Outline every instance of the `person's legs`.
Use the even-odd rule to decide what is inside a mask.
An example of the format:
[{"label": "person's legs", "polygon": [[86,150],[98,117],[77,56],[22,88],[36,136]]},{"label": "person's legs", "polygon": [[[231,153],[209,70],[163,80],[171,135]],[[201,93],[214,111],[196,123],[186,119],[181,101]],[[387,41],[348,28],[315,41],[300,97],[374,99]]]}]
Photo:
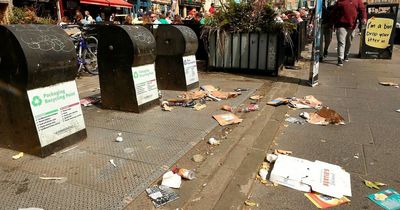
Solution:
[{"label": "person's legs", "polygon": [[346,29],[347,31],[346,37],[346,41],[344,55],[344,60],[347,61],[348,61],[349,49],[350,51],[351,46],[354,36],[354,30],[350,29]]},{"label": "person's legs", "polygon": [[328,49],[332,39],[332,35],[333,31],[331,27],[327,26],[325,29],[324,34],[324,57],[326,57],[328,53]]},{"label": "person's legs", "polygon": [[339,27],[341,28],[336,28],[337,44],[338,63],[338,65],[342,66],[343,65],[343,61],[344,57],[345,46],[347,31],[345,28]]}]

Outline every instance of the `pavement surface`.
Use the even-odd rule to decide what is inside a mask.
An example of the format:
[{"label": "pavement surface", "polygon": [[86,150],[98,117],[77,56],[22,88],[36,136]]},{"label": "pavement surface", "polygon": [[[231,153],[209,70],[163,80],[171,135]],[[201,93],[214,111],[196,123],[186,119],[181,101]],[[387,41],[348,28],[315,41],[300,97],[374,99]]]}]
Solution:
[{"label": "pavement surface", "polygon": [[[293,156],[310,160],[319,160],[338,165],[351,173],[352,191],[351,203],[336,207],[336,209],[382,209],[366,198],[369,194],[378,192],[378,190],[368,188],[363,184],[364,179],[386,183],[388,186],[381,189],[393,188],[400,192],[400,167],[399,156],[400,152],[399,139],[400,134],[398,128],[400,124],[400,114],[394,110],[400,109],[400,89],[381,85],[378,83],[388,81],[400,83],[400,46],[395,46],[392,60],[363,60],[355,58],[358,51],[358,36],[355,41],[352,47],[350,61],[345,63],[343,68],[335,65],[337,61],[335,48],[336,42],[331,43],[328,58],[320,66],[319,81],[320,85],[313,88],[305,85],[301,80],[309,78],[307,71],[299,77],[300,81],[293,95],[280,95],[284,97],[294,96],[301,97],[308,95],[313,95],[327,106],[339,112],[346,120],[346,125],[333,125],[323,126],[308,124],[291,124],[283,120],[288,116],[299,117],[299,112],[308,110],[294,110],[284,107],[286,116],[281,114],[278,120],[280,126],[274,138],[259,136],[266,141],[270,141],[270,145],[259,150],[258,154],[253,154],[244,160],[214,207],[214,209],[250,209],[242,203],[249,198],[259,204],[258,209],[315,209],[316,207],[306,198],[302,192],[282,186],[266,186],[254,180],[257,172],[257,167],[264,161],[265,152],[272,153],[274,149],[293,150]],[[283,107],[276,107],[277,111]]]},{"label": "pavement surface", "polygon": [[[96,106],[83,108],[89,138],[75,145],[67,152],[59,152],[44,159],[28,155],[16,161],[10,158],[18,152],[0,148],[0,209],[17,209],[23,207],[37,207],[48,209],[155,209],[144,191],[148,186],[160,184],[162,174],[175,165],[195,171],[196,180],[183,180],[182,187],[176,191],[181,198],[166,205],[163,209],[309,209],[317,208],[299,191],[281,186],[265,186],[255,180],[257,169],[264,160],[266,153],[278,149],[292,150],[295,157],[323,161],[341,166],[352,175],[352,203],[335,208],[340,209],[380,209],[365,196],[378,191],[364,187],[363,179],[387,183],[389,187],[400,190],[399,133],[400,118],[395,110],[400,109],[400,89],[378,85],[379,81],[390,81],[400,83],[400,46],[395,46],[392,60],[363,60],[352,58],[342,67],[337,67],[333,41],[328,59],[320,67],[320,85],[312,88],[307,85],[309,66],[305,60],[298,63],[300,70],[282,70],[279,77],[258,76],[211,72],[200,72],[200,84],[210,84],[226,90],[237,88],[251,88],[240,97],[221,102],[208,102],[206,110],[196,111],[186,108],[177,108],[169,112],[162,112],[158,106],[141,114],[127,113],[102,109]],[[298,116],[299,110],[290,110],[287,106],[271,107],[266,102],[277,97],[302,96],[313,95],[327,106],[339,112],[346,119],[346,125],[334,125],[324,126],[305,124],[301,125],[285,123],[286,116]],[[257,103],[261,106],[259,111],[247,113],[237,113],[243,120],[241,124],[221,127],[210,116],[223,112],[219,109],[223,103],[235,107],[252,102],[247,98],[254,94],[264,95]],[[80,98],[100,94],[98,77],[83,77],[77,80]],[[212,146],[206,143],[211,136],[223,141],[220,146]],[[161,91],[165,98],[175,97],[182,92],[170,91]],[[259,207],[246,207],[243,202],[249,198],[257,202]],[[204,162],[196,163],[191,159],[197,153],[204,157]],[[60,180],[40,180],[40,176],[64,177]],[[114,141],[120,131],[124,139],[120,144]],[[351,52],[356,53],[358,44],[356,39]],[[110,159],[114,160],[117,167],[111,166]],[[306,58],[310,53],[304,52]]]}]

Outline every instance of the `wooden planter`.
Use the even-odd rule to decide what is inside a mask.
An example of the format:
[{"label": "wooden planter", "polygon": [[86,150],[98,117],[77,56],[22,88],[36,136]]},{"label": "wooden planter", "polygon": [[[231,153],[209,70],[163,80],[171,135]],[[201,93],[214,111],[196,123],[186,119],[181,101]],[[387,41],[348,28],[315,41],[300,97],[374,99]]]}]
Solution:
[{"label": "wooden planter", "polygon": [[[217,38],[217,32],[209,34],[209,67],[216,69],[231,70],[236,70],[250,73],[257,72],[262,72],[271,74],[277,76],[279,71],[282,67],[284,55],[283,39],[283,35],[276,33],[227,33],[224,35],[220,34],[221,37]],[[220,41],[216,42],[218,38]]]}]

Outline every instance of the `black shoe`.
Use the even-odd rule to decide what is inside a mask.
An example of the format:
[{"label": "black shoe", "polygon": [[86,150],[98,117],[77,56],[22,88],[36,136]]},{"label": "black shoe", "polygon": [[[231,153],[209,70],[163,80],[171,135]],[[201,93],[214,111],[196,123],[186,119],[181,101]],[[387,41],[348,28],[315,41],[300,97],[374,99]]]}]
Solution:
[{"label": "black shoe", "polygon": [[340,58],[338,58],[338,61],[337,65],[342,67],[343,65],[343,60]]},{"label": "black shoe", "polygon": [[324,51],[323,56],[323,58],[326,58],[328,54],[328,52],[326,51]]},{"label": "black shoe", "polygon": [[344,57],[344,61],[347,62],[349,61],[349,59],[347,55],[345,56]]}]

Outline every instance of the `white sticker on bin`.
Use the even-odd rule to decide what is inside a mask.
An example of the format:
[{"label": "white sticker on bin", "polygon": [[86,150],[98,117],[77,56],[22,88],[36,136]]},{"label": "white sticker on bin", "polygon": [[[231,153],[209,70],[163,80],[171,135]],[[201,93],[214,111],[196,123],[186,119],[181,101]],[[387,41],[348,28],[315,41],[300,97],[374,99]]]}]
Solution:
[{"label": "white sticker on bin", "polygon": [[78,90],[75,81],[69,81],[46,87],[34,89],[27,91],[31,109],[42,148],[63,138],[73,134],[81,130],[85,129],[85,124],[79,100]]}]

